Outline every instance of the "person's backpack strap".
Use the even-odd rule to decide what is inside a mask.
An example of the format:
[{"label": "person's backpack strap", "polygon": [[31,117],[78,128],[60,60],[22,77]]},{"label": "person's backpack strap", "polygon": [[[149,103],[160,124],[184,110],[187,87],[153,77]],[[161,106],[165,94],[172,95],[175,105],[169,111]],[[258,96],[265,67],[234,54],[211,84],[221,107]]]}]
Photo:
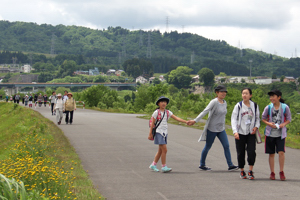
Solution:
[{"label": "person's backpack strap", "polygon": [[238,108],[237,121],[239,118],[239,114],[242,107],[242,101],[240,101],[239,104]]},{"label": "person's backpack strap", "polygon": [[155,129],[159,126],[162,121],[164,117],[166,112],[164,112],[163,116],[160,120],[155,123]]}]

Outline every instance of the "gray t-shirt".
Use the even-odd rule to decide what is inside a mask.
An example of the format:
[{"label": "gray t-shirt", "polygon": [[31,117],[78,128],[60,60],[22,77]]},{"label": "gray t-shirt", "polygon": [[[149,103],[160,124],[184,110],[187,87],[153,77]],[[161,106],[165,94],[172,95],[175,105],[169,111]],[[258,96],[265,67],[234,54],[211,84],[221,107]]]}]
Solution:
[{"label": "gray t-shirt", "polygon": [[219,103],[219,101],[217,106],[218,106],[211,117],[210,122],[208,126],[208,130],[212,132],[223,132],[221,131],[225,130],[225,117],[227,113],[227,105],[225,101],[223,104]]},{"label": "gray t-shirt", "polygon": [[[272,122],[274,122],[276,124],[280,125],[282,121],[281,118],[281,105],[278,110],[275,110],[275,108],[273,109],[272,114]],[[271,130],[270,137],[281,137],[282,131],[282,129],[281,128],[277,129],[278,128],[272,128]]]}]

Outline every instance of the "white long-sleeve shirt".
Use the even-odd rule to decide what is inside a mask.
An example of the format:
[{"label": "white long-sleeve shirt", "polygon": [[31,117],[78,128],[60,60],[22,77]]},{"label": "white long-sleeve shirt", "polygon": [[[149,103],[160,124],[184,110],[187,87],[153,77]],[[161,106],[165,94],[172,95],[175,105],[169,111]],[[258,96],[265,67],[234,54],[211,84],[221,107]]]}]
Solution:
[{"label": "white long-sleeve shirt", "polygon": [[64,102],[62,98],[58,99],[57,99],[55,103],[55,109],[58,109],[62,111],[63,109],[64,111]]},{"label": "white long-sleeve shirt", "polygon": [[[258,104],[255,113],[255,109],[254,102],[250,101],[250,105],[251,111],[242,101],[242,106],[240,109],[240,103],[237,103],[234,108],[231,117],[231,124],[233,132],[233,134],[237,132],[240,134],[244,135],[248,135],[250,130],[250,134],[255,126],[256,127],[259,128],[260,126],[260,116]],[[247,124],[250,124],[250,129],[248,132],[247,129]],[[252,115],[253,116],[251,120],[249,122],[249,118],[248,115]]]}]

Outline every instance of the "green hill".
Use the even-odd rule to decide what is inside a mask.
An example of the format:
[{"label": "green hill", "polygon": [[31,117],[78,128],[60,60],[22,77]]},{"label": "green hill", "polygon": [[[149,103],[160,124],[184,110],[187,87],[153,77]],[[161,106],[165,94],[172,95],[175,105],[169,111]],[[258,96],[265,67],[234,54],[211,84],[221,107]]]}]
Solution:
[{"label": "green hill", "polygon": [[[30,53],[49,54],[54,52],[57,56],[63,54],[60,59],[64,58],[69,59],[71,55],[78,65],[89,63],[116,66],[121,66],[124,61],[134,58],[143,58],[151,60],[154,66],[154,72],[159,73],[165,73],[180,65],[185,65],[194,69],[193,73],[197,73],[202,67],[212,68],[215,73],[224,72],[229,75],[235,76],[240,75],[244,76],[249,74],[249,60],[252,60],[252,75],[267,75],[276,74],[279,76],[283,75],[296,76],[300,75],[300,63],[298,59],[286,59],[259,51],[248,49],[241,50],[226,43],[226,41],[214,40],[210,40],[196,34],[186,33],[179,33],[175,31],[168,33],[162,33],[158,30],[146,31],[141,30],[133,31],[119,27],[111,27],[101,30],[95,30],[86,27],[42,24],[19,22],[0,21],[0,50],[4,51],[25,52],[30,52],[25,55],[25,60],[18,57],[18,62],[36,62],[41,61],[46,62],[50,59],[44,55],[39,57],[35,56],[30,57]],[[0,63],[12,63],[12,57],[8,56],[5,59],[0,56]],[[51,62],[55,65],[61,64],[61,60],[55,62],[52,58]]]}]

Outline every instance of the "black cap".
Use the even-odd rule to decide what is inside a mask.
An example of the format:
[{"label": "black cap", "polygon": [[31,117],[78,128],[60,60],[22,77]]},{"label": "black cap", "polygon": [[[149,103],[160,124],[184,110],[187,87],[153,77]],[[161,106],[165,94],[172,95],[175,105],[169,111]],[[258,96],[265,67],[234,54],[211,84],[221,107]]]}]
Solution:
[{"label": "black cap", "polygon": [[165,101],[166,101],[168,105],[169,101],[169,98],[165,97],[166,96],[161,96],[161,98],[160,96],[156,102],[156,104],[157,106],[159,102],[164,100]]},{"label": "black cap", "polygon": [[276,89],[273,90],[269,92],[268,93],[269,96],[274,95],[274,94],[278,96],[282,96],[282,92]]},{"label": "black cap", "polygon": [[227,92],[227,91],[226,87],[222,85],[217,85],[219,86],[215,87],[215,92],[219,91],[220,92]]}]

